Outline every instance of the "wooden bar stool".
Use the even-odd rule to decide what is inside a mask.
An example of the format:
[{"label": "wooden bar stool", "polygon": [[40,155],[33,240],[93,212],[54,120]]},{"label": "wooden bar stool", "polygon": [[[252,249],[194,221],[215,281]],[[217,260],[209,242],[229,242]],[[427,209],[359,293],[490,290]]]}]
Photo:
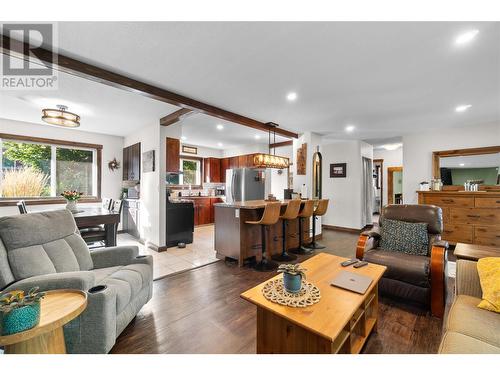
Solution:
[{"label": "wooden bar stool", "polygon": [[312,224],[313,225],[312,232],[312,242],[308,245],[306,245],[306,248],[313,250],[320,249],[324,249],[325,247],[315,241],[316,229],[315,231],[316,226],[315,223],[317,219],[318,216],[323,216],[327,211],[328,206],[329,202],[329,199],[320,199],[313,213],[313,217]]},{"label": "wooden bar stool", "polygon": [[298,215],[300,210],[301,200],[299,199],[289,200],[286,210],[284,214],[279,217],[282,221],[282,234],[283,232],[282,241],[283,246],[282,249],[282,253],[272,256],[272,260],[283,262],[296,260],[297,256],[288,253],[286,245],[287,241],[287,229],[288,221],[296,219]]},{"label": "wooden bar stool", "polygon": [[298,216],[299,220],[299,245],[297,248],[290,250],[291,253],[296,254],[302,254],[300,255],[308,254],[312,252],[312,250],[306,248],[303,244],[303,220],[307,218],[308,220],[313,214],[315,200],[308,200],[304,202],[304,205]]},{"label": "wooden bar stool", "polygon": [[278,264],[268,259],[268,255],[266,251],[267,240],[266,231],[269,230],[269,226],[277,223],[279,219],[281,206],[281,202],[267,202],[262,216],[259,221],[246,221],[245,224],[260,225],[261,227],[261,231],[262,243],[261,247],[262,251],[262,257],[261,261],[256,264],[254,268],[258,271],[269,271],[277,269]]}]

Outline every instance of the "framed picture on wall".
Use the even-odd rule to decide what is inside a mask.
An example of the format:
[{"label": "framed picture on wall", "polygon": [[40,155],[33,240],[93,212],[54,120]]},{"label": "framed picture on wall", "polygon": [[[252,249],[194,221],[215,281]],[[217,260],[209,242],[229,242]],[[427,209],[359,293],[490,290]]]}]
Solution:
[{"label": "framed picture on wall", "polygon": [[188,154],[197,155],[197,147],[188,146],[184,145],[182,145],[182,153]]},{"label": "framed picture on wall", "polygon": [[150,172],[154,172],[155,170],[155,150],[149,150],[151,151],[144,152],[142,156],[143,156],[143,164],[142,168],[144,173]]},{"label": "framed picture on wall", "polygon": [[338,163],[334,164],[330,164],[330,178],[345,178],[346,176],[346,168],[347,164],[345,163]]}]

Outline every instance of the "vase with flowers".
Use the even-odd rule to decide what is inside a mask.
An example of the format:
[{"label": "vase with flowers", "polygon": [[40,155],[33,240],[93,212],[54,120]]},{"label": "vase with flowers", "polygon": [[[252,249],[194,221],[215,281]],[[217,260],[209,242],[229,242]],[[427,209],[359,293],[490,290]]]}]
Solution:
[{"label": "vase with flowers", "polygon": [[24,331],[32,328],[38,324],[40,320],[40,300],[45,297],[45,292],[39,292],[39,287],[32,288],[27,294],[21,290],[15,290],[0,296],[0,335],[9,335]]},{"label": "vase with flowers", "polygon": [[77,212],[77,202],[82,196],[84,194],[75,190],[66,190],[68,191],[64,191],[60,194],[66,199],[67,204],[66,205],[66,209],[70,210],[72,213]]}]

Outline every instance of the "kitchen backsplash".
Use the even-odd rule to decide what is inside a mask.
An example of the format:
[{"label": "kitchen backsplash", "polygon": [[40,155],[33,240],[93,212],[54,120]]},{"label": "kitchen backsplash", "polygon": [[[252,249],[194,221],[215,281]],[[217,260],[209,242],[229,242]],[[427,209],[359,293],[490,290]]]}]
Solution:
[{"label": "kitchen backsplash", "polygon": [[170,189],[171,193],[171,196],[175,197],[179,195],[179,191],[182,196],[196,196],[200,195],[205,196],[217,196],[222,194],[217,194],[217,191],[223,190],[225,187],[225,183],[203,183],[203,189],[192,189],[190,190],[186,188],[182,189],[176,188]]}]

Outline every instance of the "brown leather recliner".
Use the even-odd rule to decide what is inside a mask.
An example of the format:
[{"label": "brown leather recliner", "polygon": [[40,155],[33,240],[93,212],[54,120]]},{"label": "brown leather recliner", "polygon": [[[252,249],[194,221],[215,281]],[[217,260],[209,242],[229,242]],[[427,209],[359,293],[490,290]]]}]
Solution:
[{"label": "brown leather recliner", "polygon": [[429,251],[428,256],[410,255],[402,252],[385,250],[378,247],[381,236],[381,229],[376,226],[370,230],[361,233],[356,250],[356,257],[371,263],[385,265],[387,269],[379,284],[379,291],[384,294],[430,306],[432,314],[439,317],[443,317],[445,301],[445,281],[444,272],[447,242],[441,240],[441,235],[443,228],[442,209],[436,206],[430,205],[388,205],[383,208],[380,218],[380,225],[383,226],[383,218],[408,222],[428,223]]}]

